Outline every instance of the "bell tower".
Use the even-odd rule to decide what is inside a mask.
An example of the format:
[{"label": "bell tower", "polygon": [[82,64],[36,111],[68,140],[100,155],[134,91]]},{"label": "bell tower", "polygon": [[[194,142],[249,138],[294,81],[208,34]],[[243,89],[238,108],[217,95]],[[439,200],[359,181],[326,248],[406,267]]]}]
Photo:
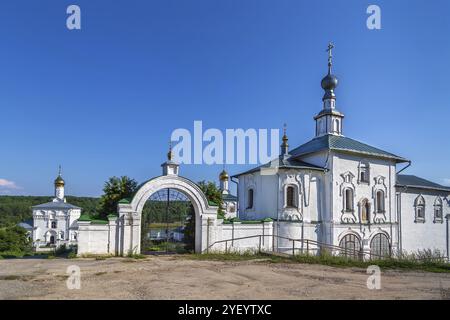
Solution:
[{"label": "bell tower", "polygon": [[323,109],[313,118],[316,122],[316,137],[328,134],[342,135],[342,128],[344,115],[336,109],[336,96],[334,91],[338,85],[338,80],[336,76],[332,74],[332,50],[335,46],[330,42],[327,49],[328,55],[328,74],[321,80],[321,86],[325,92],[322,99],[323,103]]}]

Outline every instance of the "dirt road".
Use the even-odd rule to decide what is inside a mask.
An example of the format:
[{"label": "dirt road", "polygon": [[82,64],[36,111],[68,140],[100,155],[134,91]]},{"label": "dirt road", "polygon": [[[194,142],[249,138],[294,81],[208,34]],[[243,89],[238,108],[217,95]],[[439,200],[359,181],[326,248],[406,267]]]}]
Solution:
[{"label": "dirt road", "polygon": [[[84,259],[58,259],[0,260],[0,299],[437,299],[450,298],[450,274],[395,271],[382,271],[381,290],[368,290],[366,284],[368,276],[365,269],[336,268],[318,265],[278,263],[271,263],[263,261],[242,261],[232,262],[191,260],[186,258],[174,256],[153,256],[142,260],[137,260],[122,258],[112,258],[104,260]],[[81,272],[81,289],[68,290],[66,283],[68,275],[66,271],[70,265],[79,265]]]}]

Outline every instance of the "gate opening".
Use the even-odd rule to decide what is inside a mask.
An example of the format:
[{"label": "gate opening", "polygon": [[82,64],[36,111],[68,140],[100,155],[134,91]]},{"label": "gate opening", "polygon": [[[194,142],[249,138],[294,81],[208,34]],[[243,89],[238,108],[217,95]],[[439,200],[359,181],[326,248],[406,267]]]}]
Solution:
[{"label": "gate opening", "polygon": [[195,248],[195,210],[189,198],[183,193],[175,189],[167,188],[158,191],[151,195],[144,206],[142,213],[141,244],[141,254],[176,254],[193,253]]}]

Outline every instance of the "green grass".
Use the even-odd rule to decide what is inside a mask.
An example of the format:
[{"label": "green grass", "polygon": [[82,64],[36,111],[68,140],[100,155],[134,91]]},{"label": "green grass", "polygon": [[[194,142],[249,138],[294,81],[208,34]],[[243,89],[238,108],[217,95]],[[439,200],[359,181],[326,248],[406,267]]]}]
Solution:
[{"label": "green grass", "polygon": [[308,255],[296,255],[294,258],[288,258],[297,263],[319,264],[337,267],[351,267],[366,268],[371,265],[376,265],[383,269],[394,269],[409,270],[433,272],[444,273],[450,273],[450,264],[442,262],[430,261],[425,260],[423,261],[415,261],[411,259],[400,259],[390,258],[374,260],[364,261],[351,259],[339,256],[323,255],[318,256]]},{"label": "green grass", "polygon": [[284,258],[273,255],[270,255],[262,253],[255,253],[248,251],[250,252],[238,253],[210,253],[198,254],[198,253],[186,255],[184,257],[195,260],[203,260],[224,261],[242,261],[262,259],[267,260],[265,261],[283,262]]},{"label": "green grass", "polygon": [[431,260],[425,260],[419,261],[408,258],[403,258],[397,259],[391,258],[376,260],[364,261],[351,259],[339,256],[334,256],[325,254],[317,256],[313,255],[282,256],[263,253],[244,252],[246,253],[216,253],[198,254],[186,255],[185,257],[189,259],[200,260],[229,261],[264,260],[264,262],[275,263],[290,263],[313,264],[324,265],[343,268],[366,268],[371,265],[376,265],[383,269],[393,269],[413,271],[420,271],[440,273],[450,273],[450,264]]}]

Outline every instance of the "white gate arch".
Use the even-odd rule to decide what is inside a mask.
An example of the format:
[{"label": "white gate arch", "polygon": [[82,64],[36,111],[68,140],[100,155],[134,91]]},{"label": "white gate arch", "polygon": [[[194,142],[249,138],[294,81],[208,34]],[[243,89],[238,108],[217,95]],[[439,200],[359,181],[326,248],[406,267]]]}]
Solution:
[{"label": "white gate arch", "polygon": [[193,205],[195,212],[195,252],[200,253],[205,250],[210,242],[214,240],[208,227],[216,225],[218,206],[210,206],[206,197],[197,184],[186,178],[173,174],[166,174],[149,180],[140,186],[130,203],[119,203],[118,208],[119,219],[118,232],[118,241],[116,244],[116,251],[120,255],[124,255],[136,253],[140,253],[141,235],[141,223],[142,211],[146,202],[152,194],[160,190],[168,188],[178,190],[187,196]]}]

